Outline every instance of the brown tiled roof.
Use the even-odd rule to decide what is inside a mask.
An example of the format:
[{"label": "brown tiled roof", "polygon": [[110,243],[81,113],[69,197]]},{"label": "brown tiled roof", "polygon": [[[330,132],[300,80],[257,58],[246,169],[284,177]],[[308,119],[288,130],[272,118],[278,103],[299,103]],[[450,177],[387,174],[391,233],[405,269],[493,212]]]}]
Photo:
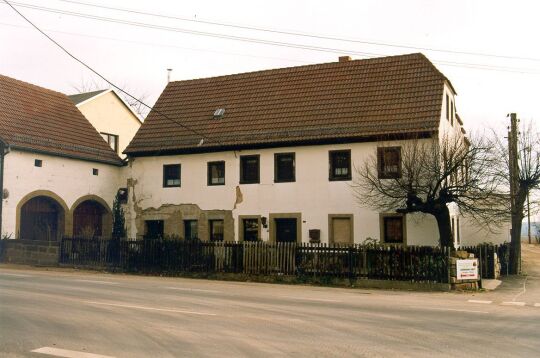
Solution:
[{"label": "brown tiled roof", "polygon": [[120,165],[122,161],[66,95],[8,77],[0,75],[0,139],[12,147],[23,150],[27,150],[111,164]]},{"label": "brown tiled roof", "polygon": [[[419,133],[433,133],[438,130],[445,78],[423,54],[411,54],[406,55],[293,67],[217,77],[173,82],[168,84],[144,123],[124,153],[134,155],[143,155],[206,151],[225,149],[288,145],[373,139],[379,136]],[[220,108],[226,109],[222,119],[213,119],[213,111]],[[183,124],[196,132],[186,129]]]}]

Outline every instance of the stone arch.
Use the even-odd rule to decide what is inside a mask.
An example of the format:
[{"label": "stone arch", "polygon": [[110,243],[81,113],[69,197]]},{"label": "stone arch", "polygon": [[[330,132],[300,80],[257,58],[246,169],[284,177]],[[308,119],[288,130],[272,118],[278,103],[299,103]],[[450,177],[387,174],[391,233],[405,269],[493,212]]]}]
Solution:
[{"label": "stone arch", "polygon": [[100,197],[95,195],[85,195],[75,201],[71,208],[70,213],[72,220],[72,224],[69,232],[74,236],[93,237],[100,237],[109,238],[112,232],[112,211],[107,202]]},{"label": "stone arch", "polygon": [[[57,240],[63,236],[68,230],[70,223],[69,214],[69,210],[64,200],[55,193],[48,190],[37,190],[24,196],[18,203],[16,209],[16,232],[18,238],[25,239],[23,236],[31,236],[27,239]],[[43,226],[49,226],[46,236],[43,227],[39,228],[37,227],[40,221]],[[32,228],[36,229],[34,232]]]}]

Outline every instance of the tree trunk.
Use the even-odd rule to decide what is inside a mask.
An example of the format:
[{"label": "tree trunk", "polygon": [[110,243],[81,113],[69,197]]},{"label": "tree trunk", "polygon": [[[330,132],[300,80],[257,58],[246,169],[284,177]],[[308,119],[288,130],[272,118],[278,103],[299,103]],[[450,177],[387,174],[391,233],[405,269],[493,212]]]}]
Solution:
[{"label": "tree trunk", "polygon": [[437,221],[439,233],[439,241],[441,247],[453,247],[453,242],[450,215],[449,211],[445,204],[442,204],[440,210],[434,215]]}]

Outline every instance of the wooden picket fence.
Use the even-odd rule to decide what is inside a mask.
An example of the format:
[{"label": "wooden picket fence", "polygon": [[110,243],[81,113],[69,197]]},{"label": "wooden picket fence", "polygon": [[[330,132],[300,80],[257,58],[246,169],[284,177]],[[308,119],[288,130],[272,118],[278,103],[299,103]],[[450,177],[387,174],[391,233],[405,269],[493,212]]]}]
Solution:
[{"label": "wooden picket fence", "polygon": [[60,250],[60,263],[64,265],[113,268],[121,271],[169,274],[176,274],[189,272],[212,273],[235,273],[251,275],[280,275],[308,277],[333,277],[355,279],[362,278],[421,282],[448,282],[448,260],[451,250],[446,248],[407,246],[342,245],[250,242],[210,242],[175,240],[137,240],[127,241],[121,240],[66,238],[62,239]]}]

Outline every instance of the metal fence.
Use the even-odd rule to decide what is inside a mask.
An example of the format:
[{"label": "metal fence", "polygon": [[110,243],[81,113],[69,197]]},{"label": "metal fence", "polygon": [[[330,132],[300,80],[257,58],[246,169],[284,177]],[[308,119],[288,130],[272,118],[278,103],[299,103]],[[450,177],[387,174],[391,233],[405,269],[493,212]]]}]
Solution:
[{"label": "metal fence", "polygon": [[210,242],[175,240],[146,240],[128,241],[97,239],[64,238],[61,243],[60,264],[79,266],[105,267],[134,272],[173,274],[198,272],[205,273],[236,273],[254,275],[293,275],[301,277],[333,277],[354,279],[363,278],[423,282],[448,282],[448,260],[451,250],[447,248],[409,246],[405,247],[392,246],[311,244],[248,242]]},{"label": "metal fence", "polygon": [[477,246],[471,246],[461,247],[460,249],[474,254],[475,258],[478,258],[480,263],[479,270],[479,275],[483,278],[488,279],[492,279],[496,278],[495,268],[498,262],[500,265],[500,275],[508,275],[509,261],[509,251],[510,245],[508,244],[495,245],[489,244],[481,244]]}]

